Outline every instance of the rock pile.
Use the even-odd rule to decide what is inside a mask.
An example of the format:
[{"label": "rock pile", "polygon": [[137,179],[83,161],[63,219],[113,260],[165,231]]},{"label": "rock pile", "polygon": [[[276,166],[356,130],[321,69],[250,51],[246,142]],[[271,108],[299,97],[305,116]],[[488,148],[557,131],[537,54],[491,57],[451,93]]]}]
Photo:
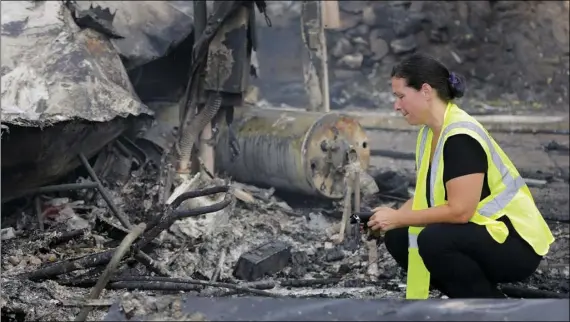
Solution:
[{"label": "rock pile", "polygon": [[[415,35],[422,30],[422,23],[428,20],[427,15],[421,11],[424,2],[415,2],[409,6],[384,2],[353,1],[355,2],[340,2],[342,27],[338,32],[331,32],[329,37],[330,55],[335,62],[337,67],[343,67],[351,69],[356,69],[365,66],[370,66],[374,63],[380,61],[390,54],[398,55],[413,52],[418,46]],[[446,38],[435,31],[435,37]]]},{"label": "rock pile", "polygon": [[[527,102],[518,105],[541,107],[538,102],[567,109],[569,64],[568,6],[566,1],[540,2],[491,1],[339,1],[342,28],[334,30],[327,30],[331,91],[331,103],[333,108],[345,107],[350,104],[360,107],[391,107],[385,96],[391,92],[387,79],[394,63],[414,52],[427,53],[442,61],[450,68],[466,77],[469,89],[467,96],[492,105],[503,105],[507,102]],[[273,56],[272,60],[261,61],[262,77],[264,67],[272,70],[271,74],[264,77],[263,82],[279,82],[273,79],[289,78],[288,73],[296,73],[302,83],[302,71],[297,52],[300,48],[297,30],[285,34],[284,29],[299,29],[300,2],[277,1],[270,2],[269,13],[275,23],[272,29],[280,31],[261,31],[275,35],[260,39],[260,56],[267,52]],[[287,99],[293,96],[289,86],[283,100],[288,104]],[[269,39],[277,38],[290,45],[277,44]],[[342,92],[360,92],[364,92],[360,95],[353,94],[349,97]],[[271,91],[284,90],[283,86],[272,86]],[[280,71],[274,64],[288,66]],[[302,84],[298,84],[294,89],[302,91]],[[296,63],[298,70],[288,72]],[[273,46],[279,46],[279,50],[271,51]],[[288,63],[289,59],[295,59],[295,64]],[[268,92],[262,88],[263,96]]]}]

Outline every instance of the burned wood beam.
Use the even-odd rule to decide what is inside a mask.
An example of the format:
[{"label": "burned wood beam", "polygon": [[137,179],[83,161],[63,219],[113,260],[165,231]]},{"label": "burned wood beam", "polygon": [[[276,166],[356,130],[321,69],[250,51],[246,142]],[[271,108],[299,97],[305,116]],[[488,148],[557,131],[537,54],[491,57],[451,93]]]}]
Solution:
[{"label": "burned wood beam", "polygon": [[53,185],[41,187],[24,191],[25,194],[42,194],[56,192],[70,191],[84,189],[90,189],[97,188],[97,183],[93,182],[84,182],[82,183],[75,183],[67,184]]},{"label": "burned wood beam", "polygon": [[135,260],[144,265],[150,272],[154,273],[158,276],[166,277],[171,276],[171,273],[163,266],[159,263],[157,262],[148,255],[142,251],[138,251],[134,256]]},{"label": "burned wood beam", "polygon": [[351,145],[357,151],[361,169],[367,169],[369,164],[369,147],[366,134],[356,120],[343,114],[299,111],[293,112],[288,111],[245,108],[237,110],[233,125],[237,139],[242,151],[233,161],[227,143],[229,139],[227,128],[221,128],[216,153],[217,170],[229,174],[237,181],[321,197],[337,199],[342,198],[344,190],[344,167],[347,163],[347,154]]},{"label": "burned wood beam", "polygon": [[[198,291],[208,287],[214,287],[231,289],[241,293],[248,293],[268,297],[278,297],[278,294],[276,294],[255,288],[255,285],[243,284],[244,285],[230,283],[206,281],[184,278],[161,277],[155,276],[127,276],[123,277],[111,278],[108,288],[112,289],[164,290],[187,291]],[[92,286],[97,282],[93,279],[81,280],[65,282],[63,284],[71,286],[82,287],[88,287]]]},{"label": "burned wood beam", "polygon": [[109,262],[113,255],[114,250],[111,250],[86,256],[73,260],[65,260],[31,272],[22,274],[20,277],[35,281],[39,281],[52,278],[56,276],[61,275],[82,269],[84,269],[106,264]]},{"label": "burned wood beam", "polygon": [[[568,135],[570,132],[570,124],[568,116],[542,116],[518,115],[473,115],[473,117],[483,125],[489,132],[524,133],[538,133]],[[368,129],[395,131],[409,131],[413,132],[418,131],[419,127],[410,125],[400,116],[387,113],[360,111],[345,111],[344,114],[357,120],[363,128]],[[300,111],[300,108],[265,108],[268,110],[291,111]]]},{"label": "burned wood beam", "polygon": [[316,279],[293,279],[281,281],[279,285],[283,287],[301,288],[308,287],[321,286],[332,285],[340,283],[343,280],[339,278],[328,278],[326,279],[320,278]]},{"label": "burned wood beam", "polygon": [[182,291],[186,292],[191,291],[198,291],[204,287],[192,284],[182,283],[166,282],[146,281],[142,281],[122,281],[112,282],[107,285],[107,289],[139,290],[160,291]]},{"label": "burned wood beam", "polygon": [[181,278],[155,277],[157,276],[131,276],[131,277],[116,279],[123,282],[128,281],[148,282],[163,283],[169,283],[181,285],[185,284],[190,285],[198,286],[198,289],[202,289],[204,287],[216,287],[232,289],[237,291],[241,293],[248,293],[262,296],[271,297],[278,297],[278,295],[252,287],[250,287],[246,284],[243,285],[230,283],[197,280]]},{"label": "burned wood beam", "polygon": [[324,32],[322,1],[302,1],[301,24],[303,42],[306,50],[303,56],[303,69],[305,86],[309,99],[310,104],[307,110],[311,111],[330,112],[330,107],[327,54],[326,39]]},{"label": "burned wood beam", "polygon": [[22,190],[14,193],[8,198],[7,198],[1,202],[6,202],[17,198],[26,196],[43,194],[57,192],[71,191],[83,189],[93,189],[98,187],[97,183],[93,182],[83,182],[81,183],[62,184],[56,185],[52,185],[31,189]]},{"label": "burned wood beam", "polygon": [[126,136],[121,135],[116,142],[119,149],[128,156],[132,156],[137,160],[139,168],[143,168],[150,161],[149,157],[144,150],[132,141]]},{"label": "burned wood beam", "polygon": [[[515,115],[474,115],[474,118],[478,120],[488,130],[492,132],[539,133],[568,134],[570,129],[568,117],[564,116],[543,116],[539,117],[535,116]],[[400,116],[383,113],[363,112],[348,112],[347,114],[356,118],[364,128],[371,129],[383,129],[409,131],[417,131],[417,127],[411,126]]]}]

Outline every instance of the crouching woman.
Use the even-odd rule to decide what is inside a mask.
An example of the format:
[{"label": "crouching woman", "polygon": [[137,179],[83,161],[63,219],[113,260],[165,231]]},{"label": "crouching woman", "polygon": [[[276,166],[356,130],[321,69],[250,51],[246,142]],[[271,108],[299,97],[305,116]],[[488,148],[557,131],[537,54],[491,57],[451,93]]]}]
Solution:
[{"label": "crouching woman", "polygon": [[527,185],[509,158],[480,123],[453,103],[453,99],[462,96],[465,88],[463,80],[433,58],[418,54],[409,57],[394,67],[391,75],[392,89],[396,98],[395,107],[411,125],[421,125],[416,143],[416,163],[417,175],[415,195],[397,210],[379,207],[367,225],[372,229],[386,231],[385,243],[389,252],[400,266],[407,270],[407,282],[406,299],[426,299],[431,285],[451,298],[498,298],[505,297],[496,287],[497,283],[520,281],[530,276],[537,268],[543,256],[547,253],[554,238],[536,206]]}]

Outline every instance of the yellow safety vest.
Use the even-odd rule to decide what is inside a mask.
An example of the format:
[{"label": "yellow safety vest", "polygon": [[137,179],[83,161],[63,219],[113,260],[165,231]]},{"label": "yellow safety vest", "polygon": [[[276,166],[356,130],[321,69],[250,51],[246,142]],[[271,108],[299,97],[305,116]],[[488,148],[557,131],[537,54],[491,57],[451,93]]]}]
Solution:
[{"label": "yellow safety vest", "polygon": [[[555,239],[535,203],[528,187],[512,162],[490,135],[478,121],[452,103],[449,103],[446,110],[442,130],[435,149],[430,172],[430,201],[432,208],[446,203],[443,176],[443,147],[446,139],[453,135],[460,134],[466,134],[477,140],[485,150],[488,161],[488,167],[487,178],[491,194],[479,202],[476,212],[469,222],[484,226],[496,242],[503,243],[506,239],[509,232],[505,224],[497,219],[506,215],[522,238],[529,243],[538,255],[544,256]],[[406,299],[427,299],[429,294],[430,276],[418,251],[417,238],[423,227],[409,227],[409,250]],[[416,147],[416,157],[417,177],[412,209],[417,210],[427,209],[428,205],[426,199],[426,188],[427,172],[429,168],[431,145],[433,133],[427,126],[423,126],[419,131]]]}]

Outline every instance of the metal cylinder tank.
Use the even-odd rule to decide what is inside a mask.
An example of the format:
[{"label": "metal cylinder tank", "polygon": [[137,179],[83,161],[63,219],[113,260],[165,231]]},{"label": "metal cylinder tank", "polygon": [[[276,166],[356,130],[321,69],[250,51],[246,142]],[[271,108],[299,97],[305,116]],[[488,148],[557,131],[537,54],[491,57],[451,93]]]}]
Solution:
[{"label": "metal cylinder tank", "polygon": [[219,139],[216,145],[216,171],[224,173],[241,182],[312,195],[326,198],[337,199],[343,196],[344,182],[344,167],[347,163],[347,153],[353,149],[357,152],[362,169],[366,169],[369,164],[370,152],[365,131],[354,118],[336,113],[326,113],[274,109],[238,108],[232,126],[237,137],[241,152],[233,161],[229,146],[228,130],[225,126],[220,129]]}]

